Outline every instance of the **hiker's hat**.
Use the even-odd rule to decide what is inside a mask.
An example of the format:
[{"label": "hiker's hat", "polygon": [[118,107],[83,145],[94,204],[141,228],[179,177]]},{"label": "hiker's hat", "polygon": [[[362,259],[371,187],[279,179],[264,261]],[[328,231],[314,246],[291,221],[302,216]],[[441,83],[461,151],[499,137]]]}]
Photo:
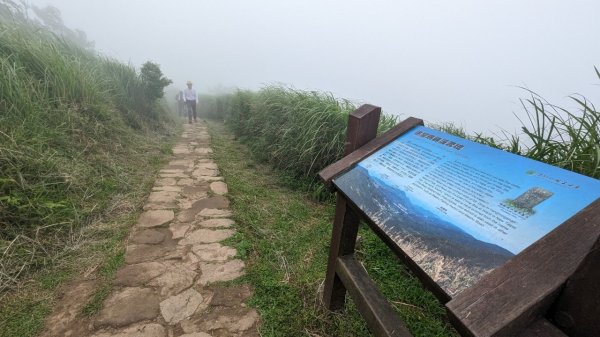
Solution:
[{"label": "hiker's hat", "polygon": [[187,81],[187,85],[191,85],[193,83],[191,81]]}]

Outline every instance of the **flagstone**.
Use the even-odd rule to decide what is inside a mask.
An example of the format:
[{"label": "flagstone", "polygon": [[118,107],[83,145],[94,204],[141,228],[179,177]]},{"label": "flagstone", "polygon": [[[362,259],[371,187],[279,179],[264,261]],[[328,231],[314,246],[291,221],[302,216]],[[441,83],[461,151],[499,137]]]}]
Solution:
[{"label": "flagstone", "polygon": [[115,285],[119,285],[132,287],[137,286],[142,286],[158,276],[166,272],[166,268],[164,264],[153,261],[152,262],[148,262],[130,265],[127,265],[117,271],[114,282]]},{"label": "flagstone", "polygon": [[179,179],[176,184],[180,186],[183,186],[194,185],[195,180],[193,179],[187,178],[183,178],[185,179]]},{"label": "flagstone", "polygon": [[220,282],[224,282],[233,280],[245,274],[244,270],[244,262],[240,260],[236,259],[223,263],[200,263],[200,268],[202,273],[198,282],[202,285],[206,285],[211,283]]},{"label": "flagstone", "polygon": [[180,195],[181,194],[177,192],[163,191],[152,191],[147,199],[149,203],[173,203]]},{"label": "flagstone", "polygon": [[125,329],[115,332],[107,332],[107,331],[96,333],[90,337],[166,337],[167,335],[165,328],[161,325],[157,323],[149,323],[147,324],[139,324],[125,328]]},{"label": "flagstone", "polygon": [[227,184],[221,181],[215,181],[217,182],[213,182],[210,184],[210,188],[213,192],[214,193],[218,195],[224,195],[228,193],[228,189]]},{"label": "flagstone", "polygon": [[234,214],[229,210],[216,209],[206,208],[199,212],[198,214],[203,217],[215,218],[219,218],[230,217]]},{"label": "flagstone", "polygon": [[169,228],[173,234],[172,238],[175,239],[179,239],[184,237],[191,227],[192,226],[188,223],[171,223],[170,227]]},{"label": "flagstone", "polygon": [[147,228],[156,227],[164,224],[169,222],[175,218],[173,210],[151,210],[145,212],[141,214],[138,220],[138,226]]},{"label": "flagstone", "polygon": [[232,236],[236,231],[229,229],[220,229],[216,230],[206,229],[198,229],[190,233],[179,241],[179,245],[192,245],[206,243],[212,243],[221,241],[226,239]]},{"label": "flagstone", "polygon": [[182,187],[178,186],[168,185],[164,186],[157,186],[153,187],[153,191],[176,192],[181,193],[182,191]]},{"label": "flagstone", "polygon": [[218,243],[212,243],[210,244],[204,244],[194,245],[192,248],[193,253],[201,259],[199,260],[210,262],[220,262],[225,261],[232,257],[236,256],[237,252],[235,248],[227,246],[224,246]]},{"label": "flagstone", "polygon": [[177,181],[176,179],[172,178],[161,178],[163,179],[158,179],[155,181],[155,185],[160,186],[169,186],[176,185]]},{"label": "flagstone", "polygon": [[158,230],[152,229],[148,229],[137,232],[132,236],[131,241],[135,243],[142,244],[157,244],[163,242],[165,238],[165,234]]},{"label": "flagstone", "polygon": [[163,245],[152,245],[143,244],[139,245],[128,245],[126,250],[125,259],[126,264],[134,264],[148,261],[155,260],[162,257],[166,254],[174,249],[174,247],[170,247]]},{"label": "flagstone", "polygon": [[194,283],[197,273],[192,270],[187,269],[187,267],[183,265],[172,265],[161,275],[153,279],[149,284],[154,287],[159,287],[161,296],[172,296],[180,293],[184,290],[190,288]]},{"label": "flagstone", "polygon": [[218,228],[222,227],[227,228],[232,226],[235,222],[234,220],[225,218],[214,218],[216,219],[211,219],[200,221],[198,224],[199,226],[207,228]]},{"label": "flagstone", "polygon": [[176,324],[182,320],[188,318],[193,315],[200,306],[203,300],[202,295],[193,289],[189,289],[179,295],[173,296],[165,300],[160,303],[160,310],[163,317],[167,323],[172,325]]}]

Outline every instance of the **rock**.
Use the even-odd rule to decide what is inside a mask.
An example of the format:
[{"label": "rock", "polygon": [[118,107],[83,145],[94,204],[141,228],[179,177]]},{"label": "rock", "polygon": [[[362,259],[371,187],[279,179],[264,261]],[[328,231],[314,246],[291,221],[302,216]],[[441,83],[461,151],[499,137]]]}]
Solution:
[{"label": "rock", "polygon": [[213,298],[212,296],[211,306],[216,306],[233,307],[242,305],[245,300],[252,296],[253,292],[248,285],[234,285],[236,286],[224,287],[216,287],[213,289],[214,293]]},{"label": "rock", "polygon": [[218,218],[216,219],[211,219],[202,221],[198,223],[199,226],[207,228],[216,228],[223,227],[227,228],[232,226],[235,222],[234,220],[223,218]]},{"label": "rock", "polygon": [[160,170],[159,174],[169,174],[184,173],[185,171],[185,169],[180,169],[167,168]]},{"label": "rock", "polygon": [[160,288],[160,296],[172,296],[180,293],[184,290],[190,288],[193,284],[198,273],[188,269],[183,265],[174,265],[169,267],[165,273],[150,282],[151,286]]},{"label": "rock", "polygon": [[180,337],[212,337],[212,336],[204,332],[195,332],[193,333],[191,333],[178,336]]},{"label": "rock", "polygon": [[148,228],[152,227],[156,227],[166,223],[174,219],[174,212],[171,210],[155,210],[151,211],[147,211],[142,213],[138,221],[138,226]]},{"label": "rock", "polygon": [[187,147],[179,146],[175,146],[173,149],[173,154],[177,155],[178,154],[190,154],[191,152]]},{"label": "rock", "polygon": [[208,196],[208,187],[206,186],[184,186],[182,192],[183,195],[191,199],[195,199],[195,201],[205,198]]},{"label": "rock", "polygon": [[172,223],[169,228],[173,234],[172,238],[175,239],[179,239],[184,237],[185,235],[189,230],[191,226],[190,224],[184,223]]},{"label": "rock", "polygon": [[157,191],[174,192],[182,192],[182,187],[178,186],[168,185],[166,186],[157,186],[153,187],[153,191]]},{"label": "rock", "polygon": [[171,204],[175,203],[177,199],[180,195],[178,192],[160,191],[154,191],[156,192],[151,192],[151,193],[148,198],[148,203],[161,204]]},{"label": "rock", "polygon": [[194,162],[193,160],[183,159],[177,159],[179,160],[174,160],[170,161],[168,165],[169,165],[168,168],[173,169],[177,169],[179,168],[184,169],[188,169],[194,166]]},{"label": "rock", "polygon": [[235,248],[224,246],[218,243],[213,243],[207,244],[196,245],[192,247],[192,250],[196,256],[198,256],[200,260],[208,262],[220,262],[225,261],[235,256],[237,252]]},{"label": "rock", "polygon": [[124,329],[119,332],[100,332],[93,335],[90,337],[166,337],[167,335],[165,329],[162,325],[155,323],[150,323],[148,324],[141,324],[132,326]]},{"label": "rock", "polygon": [[163,256],[174,248],[161,245],[160,246],[154,245],[147,245],[143,244],[141,245],[131,245],[127,246],[127,250],[125,256],[125,262],[128,264],[134,264],[157,259]]},{"label": "rock", "polygon": [[211,161],[207,161],[209,162],[200,163],[195,166],[198,169],[202,169],[217,170],[218,168],[217,164]]},{"label": "rock", "polygon": [[165,238],[165,234],[164,234],[157,230],[151,229],[143,230],[135,234],[131,239],[132,242],[139,244],[157,244],[163,242]]},{"label": "rock", "polygon": [[235,232],[234,230],[226,229],[218,230],[200,229],[190,233],[185,237],[179,241],[179,245],[193,245],[197,244],[218,242],[228,238],[232,236]]},{"label": "rock", "polygon": [[171,250],[166,254],[165,254],[163,258],[165,261],[170,260],[177,260],[184,261],[182,260],[188,256],[189,250],[187,246],[182,246],[180,245]]},{"label": "rock", "polygon": [[229,210],[224,210],[207,208],[199,212],[198,215],[203,216],[201,217],[216,218],[230,217],[234,214]]},{"label": "rock", "polygon": [[138,286],[142,286],[161,274],[165,273],[166,267],[162,263],[156,262],[148,262],[146,263],[142,263],[126,266],[117,271],[114,283],[115,285],[130,286],[128,287]]},{"label": "rock", "polygon": [[174,203],[148,203],[143,206],[143,210],[145,211],[156,210],[169,210],[176,209],[177,205]]},{"label": "rock", "polygon": [[218,176],[218,170],[212,169],[211,169],[200,168],[193,171],[192,174],[193,177],[204,177],[202,176],[213,177]]},{"label": "rock", "polygon": [[151,289],[143,288],[126,288],[113,294],[106,300],[97,320],[98,325],[110,325],[115,327],[128,325],[134,323],[144,320],[151,320],[157,317],[159,310],[159,298]]},{"label": "rock", "polygon": [[198,325],[197,324],[197,329],[201,330],[210,331],[224,329],[232,333],[238,333],[247,331],[253,327],[257,323],[259,316],[256,310],[236,307],[238,308],[221,308],[204,315],[199,319],[194,319]]},{"label": "rock", "polygon": [[236,259],[223,263],[200,263],[200,268],[202,273],[199,282],[202,285],[206,285],[212,283],[219,282],[223,282],[232,280],[244,275],[244,262],[240,260]]},{"label": "rock", "polygon": [[219,176],[211,177],[213,176],[200,176],[196,178],[199,182],[204,182],[219,181],[223,180],[223,177]]},{"label": "rock", "polygon": [[189,175],[185,173],[181,172],[177,173],[161,173],[158,175],[162,178],[189,178]]},{"label": "rock", "polygon": [[163,317],[168,324],[172,325],[176,324],[182,320],[191,317],[202,304],[203,298],[200,293],[193,289],[189,289],[184,292],[176,296],[173,296],[165,300],[160,303],[160,310]]},{"label": "rock", "polygon": [[177,181],[176,179],[172,178],[165,178],[161,179],[157,179],[155,182],[155,185],[160,186],[171,186],[176,185]]},{"label": "rock", "polygon": [[183,198],[178,200],[178,206],[179,210],[184,210],[189,209],[193,206],[192,205],[195,200],[192,200],[187,198]]},{"label": "rock", "polygon": [[177,181],[177,185],[182,186],[193,185],[195,181],[193,179],[185,178]]},{"label": "rock", "polygon": [[178,214],[177,219],[181,222],[191,222],[195,220],[197,214],[203,210],[208,208],[211,209],[220,209],[229,207],[229,200],[222,196],[217,196],[209,198],[202,199],[195,202],[190,209],[183,210]]},{"label": "rock", "polygon": [[213,192],[214,193],[218,195],[224,195],[228,193],[228,188],[226,184],[224,182],[220,181],[215,181],[217,182],[213,182],[210,184],[210,188]]},{"label": "rock", "polygon": [[196,148],[194,152],[200,154],[206,154],[213,153],[212,149],[208,148]]}]

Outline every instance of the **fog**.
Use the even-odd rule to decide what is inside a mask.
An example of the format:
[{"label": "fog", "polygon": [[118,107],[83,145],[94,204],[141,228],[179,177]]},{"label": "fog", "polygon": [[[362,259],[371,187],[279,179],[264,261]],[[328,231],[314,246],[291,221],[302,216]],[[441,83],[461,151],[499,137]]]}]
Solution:
[{"label": "fog", "polygon": [[386,113],[420,117],[434,123],[452,121],[472,132],[497,133],[501,128],[513,133],[520,124],[515,115],[525,116],[519,100],[529,96],[520,86],[534,90],[553,103],[565,107],[575,106],[567,97],[574,93],[581,93],[594,102],[600,102],[600,92],[594,66],[599,66],[600,44],[600,1],[517,0],[395,1],[303,0],[242,0],[200,1],[112,0],[96,1],[74,0],[36,0],[28,2],[37,6],[53,5],[59,9],[67,26],[85,31],[100,52],[138,67],[148,59],[161,65],[164,74],[181,87],[190,79],[201,93],[234,87],[257,89],[267,84],[282,83],[300,89],[321,90],[360,103],[366,102],[381,106]]}]

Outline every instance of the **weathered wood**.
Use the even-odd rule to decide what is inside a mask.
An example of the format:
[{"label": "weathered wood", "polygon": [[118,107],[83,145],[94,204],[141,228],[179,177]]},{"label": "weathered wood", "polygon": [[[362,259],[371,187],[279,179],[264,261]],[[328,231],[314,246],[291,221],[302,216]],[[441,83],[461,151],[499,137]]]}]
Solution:
[{"label": "weathered wood", "polygon": [[[345,300],[346,288],[336,273],[337,257],[353,253],[359,224],[359,219],[355,211],[347,207],[346,199],[342,196],[338,195],[337,199],[335,216],[333,225],[328,264],[323,294],[323,301],[326,307],[330,310],[338,310],[344,307]],[[376,137],[379,120],[381,112],[381,108],[370,105],[363,105],[349,115],[349,119],[346,136],[345,153],[347,155]]]},{"label": "weathered wood", "polygon": [[344,150],[344,156],[348,155],[358,148],[376,137],[382,108],[367,104],[364,104],[349,115]]},{"label": "weathered wood", "polygon": [[570,278],[555,304],[551,315],[555,324],[570,336],[578,336],[585,337],[600,336],[600,239],[599,239],[584,260],[577,270]]},{"label": "weathered wood", "polygon": [[525,331],[518,335],[518,337],[568,337],[564,333],[547,320],[542,318],[533,323],[531,326],[527,327]]},{"label": "weathered wood", "polygon": [[423,121],[420,119],[409,117],[382,135],[370,141],[363,146],[357,147],[357,149],[340,160],[330,165],[319,172],[319,176],[324,183],[328,188],[332,187],[331,180],[348,169],[363,159],[372,154],[389,143],[416,126],[423,125]]},{"label": "weathered wood", "polygon": [[465,290],[446,304],[454,326],[463,334],[469,336],[516,336],[538,319],[546,314],[567,280],[575,271],[597,242],[600,235],[600,198],[503,265],[497,268],[484,277],[475,285]]},{"label": "weathered wood", "polygon": [[365,319],[373,335],[378,337],[382,336],[389,337],[413,337],[404,325],[391,305],[383,296],[360,263],[351,255],[338,257],[336,271],[348,290],[358,309],[361,314]]},{"label": "weathered wood", "polygon": [[338,193],[336,205],[336,211],[333,226],[327,270],[324,286],[323,297],[323,301],[326,307],[330,310],[338,310],[344,307],[345,300],[346,288],[336,273],[337,257],[353,253],[360,219],[356,213],[352,208],[348,207],[346,198]]}]

